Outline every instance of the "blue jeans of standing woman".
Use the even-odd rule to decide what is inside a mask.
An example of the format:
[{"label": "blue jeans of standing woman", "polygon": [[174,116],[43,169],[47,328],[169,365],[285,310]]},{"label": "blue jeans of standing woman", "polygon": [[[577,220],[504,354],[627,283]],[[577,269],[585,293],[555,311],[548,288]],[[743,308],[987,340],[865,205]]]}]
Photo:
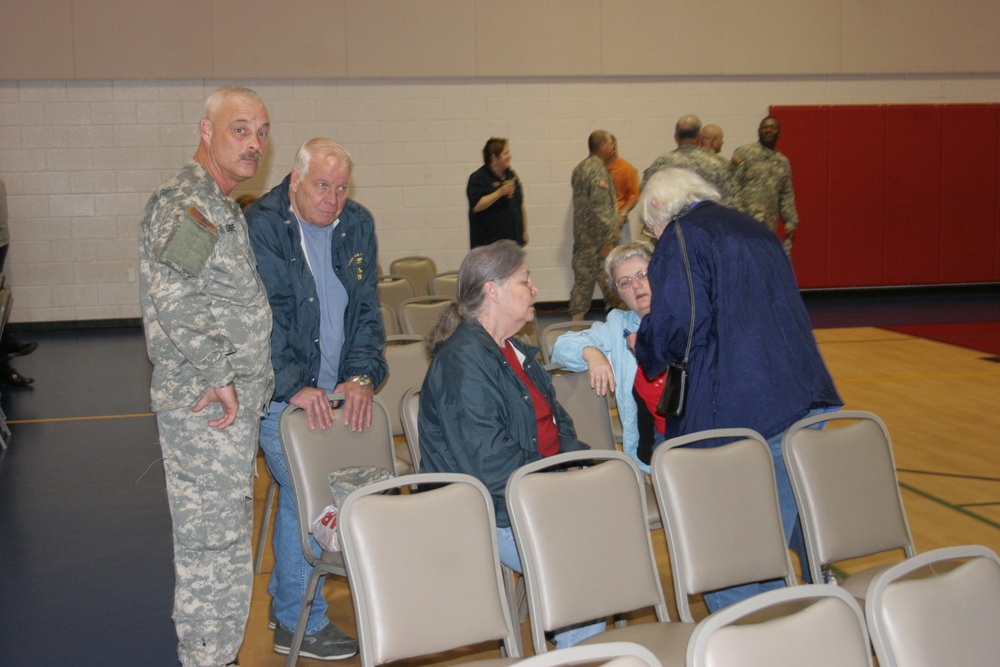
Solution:
[{"label": "blue jeans of standing woman", "polygon": [[[798,552],[801,563],[802,572],[808,583],[808,563],[804,548],[797,507],[786,468],[784,464],[781,444],[784,431],[768,440],[774,466],[780,508],[786,543]],[[764,591],[784,587],[784,579],[774,580],[738,586],[704,594],[704,598],[709,611],[713,612]],[[806,416],[813,416],[829,411],[825,409],[813,409]],[[813,428],[822,428],[825,423],[816,424]]]},{"label": "blue jeans of standing woman", "polygon": [[[590,624],[580,625],[554,633],[553,640],[557,649],[570,647],[589,637],[603,632],[606,628],[606,621],[601,621]],[[498,526],[497,531],[500,560],[502,564],[520,573],[522,568],[511,527],[502,528]],[[516,610],[511,610],[512,614],[517,615]],[[580,585],[587,585],[584,581]]]}]

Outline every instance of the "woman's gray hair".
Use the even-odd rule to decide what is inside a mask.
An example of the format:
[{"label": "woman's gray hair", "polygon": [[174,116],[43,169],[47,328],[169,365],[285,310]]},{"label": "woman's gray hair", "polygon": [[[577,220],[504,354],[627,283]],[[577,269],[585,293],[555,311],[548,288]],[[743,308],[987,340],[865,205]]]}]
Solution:
[{"label": "woman's gray hair", "polygon": [[429,337],[427,345],[428,351],[432,357],[440,347],[454,332],[462,321],[475,318],[481,310],[485,296],[484,288],[487,282],[502,284],[525,265],[525,253],[518,244],[510,240],[500,240],[489,245],[476,247],[467,254],[459,268],[457,301],[449,306],[442,314]]},{"label": "woman's gray hair", "polygon": [[308,141],[299,148],[296,154],[293,168],[297,170],[300,178],[306,178],[312,159],[317,156],[332,157],[342,168],[353,169],[353,164],[350,154],[342,145],[331,139],[324,137],[316,137]]},{"label": "woman's gray hair", "polygon": [[656,173],[648,180],[641,193],[637,207],[647,229],[651,231],[665,227],[684,208],[703,200],[719,201],[721,196],[718,190],[699,175],[689,170],[676,168],[666,168]]},{"label": "woman's gray hair", "polygon": [[615,273],[619,265],[623,263],[627,260],[634,257],[640,257],[648,263],[651,260],[653,252],[653,246],[648,242],[639,240],[630,242],[616,247],[610,252],[605,261],[605,271],[609,282],[617,293],[618,289],[615,279]]}]

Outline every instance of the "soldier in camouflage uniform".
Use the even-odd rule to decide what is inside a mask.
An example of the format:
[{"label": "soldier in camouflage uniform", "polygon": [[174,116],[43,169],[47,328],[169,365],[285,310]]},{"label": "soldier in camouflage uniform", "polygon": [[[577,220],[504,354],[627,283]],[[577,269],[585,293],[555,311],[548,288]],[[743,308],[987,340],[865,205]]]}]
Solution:
[{"label": "soldier in camouflage uniform", "polygon": [[568,311],[572,320],[581,320],[590,309],[595,282],[599,284],[608,306],[617,306],[621,301],[609,287],[603,268],[604,259],[620,238],[618,219],[617,197],[613,180],[604,163],[613,155],[614,145],[610,133],[599,129],[590,135],[588,143],[591,154],[574,168],[571,179],[573,194],[573,233],[574,239],[572,259],[574,282],[570,297]]},{"label": "soldier in camouflage uniform", "polygon": [[152,409],[156,412],[172,519],[176,583],[173,616],[179,640],[178,653],[182,666],[205,667],[234,664],[242,640],[249,611],[253,575],[251,550],[253,478],[260,416],[274,386],[269,351],[271,312],[263,286],[257,276],[244,215],[229,195],[238,183],[254,175],[268,141],[268,112],[253,90],[225,86],[209,97],[200,127],[201,140],[193,161],[157,189],[148,202],[141,226],[140,263],[143,318],[149,358],[154,366],[151,390]]},{"label": "soldier in camouflage uniform", "polygon": [[770,115],[762,120],[758,130],[759,142],[742,146],[734,152],[735,180],[739,195],[738,209],[766,225],[772,231],[777,232],[779,215],[784,224],[784,247],[786,254],[790,255],[799,220],[796,208],[789,159],[775,149],[780,133],[780,122]]},{"label": "soldier in camouflage uniform", "polygon": [[699,148],[700,134],[702,128],[700,118],[691,114],[680,117],[676,124],[674,137],[678,147],[673,151],[664,154],[657,158],[643,173],[642,188],[652,175],[667,167],[687,169],[696,173],[713,185],[721,195],[720,203],[727,206],[736,206],[735,190],[729,161],[717,155],[715,151]]}]

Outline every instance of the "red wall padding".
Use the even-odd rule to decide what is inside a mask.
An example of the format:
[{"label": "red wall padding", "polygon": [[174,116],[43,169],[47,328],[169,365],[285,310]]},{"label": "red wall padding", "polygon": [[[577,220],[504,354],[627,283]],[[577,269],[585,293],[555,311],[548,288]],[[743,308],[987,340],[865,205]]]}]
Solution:
[{"label": "red wall padding", "polygon": [[914,285],[1000,281],[1000,105],[859,105],[855,106],[774,106],[770,111],[783,123],[779,149],[791,159],[800,221],[792,259],[802,288]]}]

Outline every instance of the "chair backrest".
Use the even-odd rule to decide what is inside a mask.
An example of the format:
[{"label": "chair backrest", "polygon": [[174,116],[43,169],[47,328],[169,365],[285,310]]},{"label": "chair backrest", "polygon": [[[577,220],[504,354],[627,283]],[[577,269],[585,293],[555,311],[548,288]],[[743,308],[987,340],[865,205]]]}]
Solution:
[{"label": "chair backrest", "polygon": [[[484,485],[470,475],[442,474],[409,475],[364,487],[351,493],[341,507],[338,524],[356,615],[362,667],[368,667],[415,656],[431,654],[489,640],[502,640],[508,656],[519,657],[500,567],[493,502]],[[419,493],[385,494],[420,484],[444,485]]]},{"label": "chair backrest", "polygon": [[409,276],[416,287],[416,296],[428,295],[428,281],[438,273],[436,263],[432,258],[424,256],[405,256],[392,261],[390,265],[390,273]]},{"label": "chair backrest", "polygon": [[552,350],[556,340],[559,336],[568,331],[581,331],[590,328],[595,322],[584,320],[582,321],[570,321],[553,323],[543,328],[540,338],[540,344],[542,360],[545,365],[551,363]]},{"label": "chair backrest", "polygon": [[884,570],[872,580],[866,600],[866,615],[880,667],[929,667],[943,665],[961,665],[965,667],[991,667],[1000,663],[1000,559],[994,551],[982,546],[962,546],[934,550],[911,557]]},{"label": "chair backrest", "polygon": [[622,641],[590,644],[581,644],[525,658],[516,663],[517,667],[566,667],[583,664],[595,667],[599,665],[603,667],[662,667],[661,661],[647,648],[637,643]]},{"label": "chair backrest", "polygon": [[[674,438],[663,443],[654,451],[651,466],[654,486],[667,541],[678,611],[682,621],[693,622],[688,596],[738,585],[782,578],[789,587],[798,583],[786,547],[775,479],[774,465],[769,446],[762,436],[750,429],[716,429]],[[692,444],[705,444],[716,439],[728,443],[710,447],[685,447]]]},{"label": "chair backrest", "polygon": [[572,419],[579,439],[588,444],[594,449],[616,449],[614,434],[607,398],[598,396],[589,384],[589,375],[585,372],[565,372],[557,368],[549,370],[557,401],[565,409]]},{"label": "chair backrest", "polygon": [[400,400],[399,413],[409,452],[413,470],[419,473],[420,459],[418,422],[419,410],[420,384],[406,390]]},{"label": "chair backrest", "polygon": [[400,330],[395,310],[385,303],[380,303],[380,307],[386,336],[398,335]]},{"label": "chair backrest", "polygon": [[397,313],[402,333],[408,335],[414,335],[429,336],[441,314],[454,300],[446,297],[430,296],[417,296],[403,301],[397,308]]},{"label": "chair backrest", "polygon": [[430,295],[445,296],[457,300],[458,296],[458,271],[449,271],[436,274],[428,281],[428,291]]},{"label": "chair backrest", "polygon": [[405,433],[399,410],[400,400],[407,389],[414,386],[421,387],[429,365],[429,360],[425,346],[426,338],[422,336],[404,335],[387,337],[384,354],[389,370],[387,377],[378,390],[377,396],[381,397],[388,409],[393,436]]},{"label": "chair backrest", "polygon": [[[841,411],[802,419],[789,428],[783,439],[783,456],[798,507],[813,581],[822,581],[822,567],[833,562],[901,548],[908,558],[916,553],[899,490],[890,437],[884,424],[874,413],[859,411]],[[825,422],[831,423],[825,428],[816,428]]]},{"label": "chair backrest", "polygon": [[387,306],[392,309],[393,313],[398,313],[398,308],[400,303],[407,299],[412,298],[417,295],[416,288],[412,280],[406,276],[395,274],[384,274],[379,276],[377,287],[380,303],[382,305]]},{"label": "chair backrest", "polygon": [[[361,432],[353,432],[345,424],[342,406],[334,409],[336,422],[329,429],[310,429],[305,411],[290,405],[282,412],[279,423],[280,439],[287,463],[294,496],[303,551],[309,559],[314,558],[309,539],[312,523],[332,501],[329,473],[348,466],[377,466],[395,473],[395,458],[392,433],[387,408],[377,395],[373,401],[372,425]],[[342,400],[344,395],[332,394],[330,400]]]},{"label": "chair backrest", "polygon": [[689,644],[687,666],[692,667],[709,667],[723,665],[729,667],[872,667],[868,637],[863,615],[856,601],[841,588],[825,585],[806,585],[767,591],[720,610],[702,620],[696,628]]},{"label": "chair backrest", "polygon": [[[533,645],[536,653],[546,652],[545,632],[604,617],[653,606],[659,621],[669,620],[648,529],[642,474],[630,457],[613,449],[562,453],[530,463],[516,470],[507,481],[506,502],[527,588]],[[550,468],[574,468],[558,473],[549,473]]]}]

